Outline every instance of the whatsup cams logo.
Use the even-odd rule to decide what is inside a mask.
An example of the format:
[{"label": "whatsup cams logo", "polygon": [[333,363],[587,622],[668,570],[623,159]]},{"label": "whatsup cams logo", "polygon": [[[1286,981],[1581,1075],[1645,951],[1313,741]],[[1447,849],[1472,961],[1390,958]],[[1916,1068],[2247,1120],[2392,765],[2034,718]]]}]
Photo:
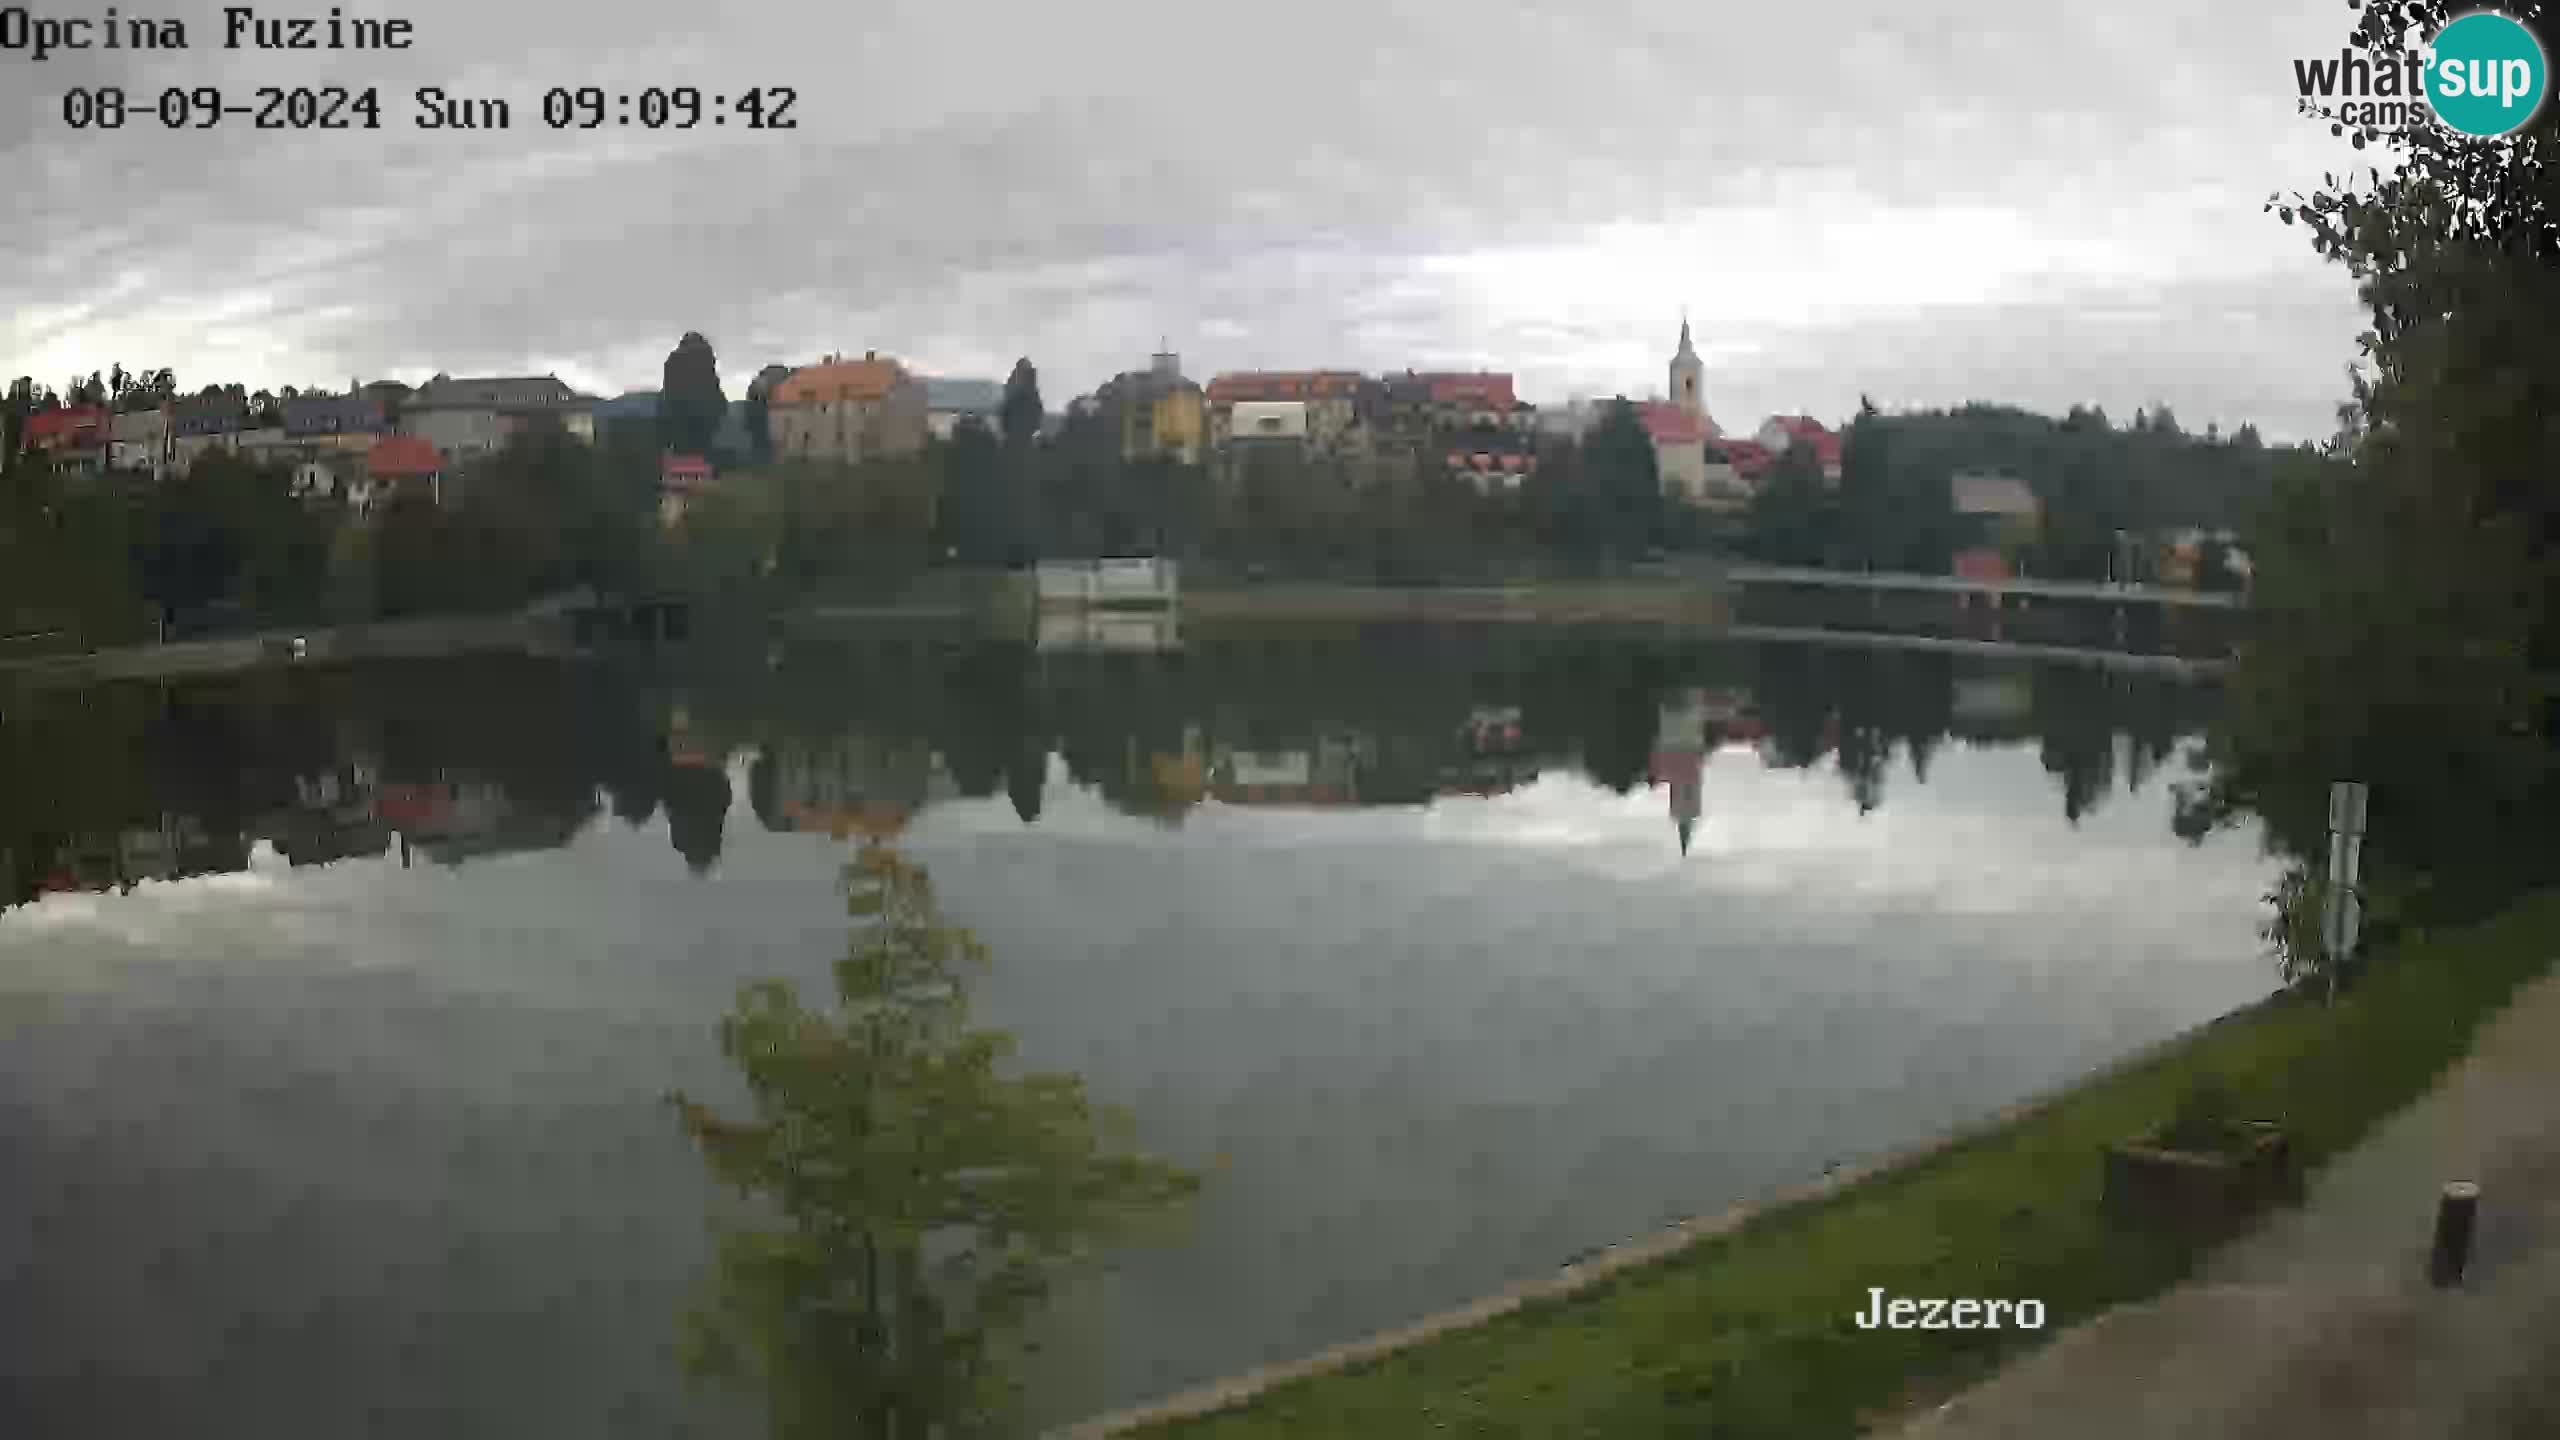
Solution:
[{"label": "whatsup cams logo", "polygon": [[2515,132],[2534,118],[2549,89],[2549,60],[2530,28],[2508,16],[2484,9],[2461,16],[2445,24],[2428,44],[2397,59],[2375,59],[2343,49],[2336,59],[2292,61],[2298,94],[2305,106],[2332,118],[2337,125],[2363,131],[2400,131],[2434,125],[2468,136],[2491,138]]}]

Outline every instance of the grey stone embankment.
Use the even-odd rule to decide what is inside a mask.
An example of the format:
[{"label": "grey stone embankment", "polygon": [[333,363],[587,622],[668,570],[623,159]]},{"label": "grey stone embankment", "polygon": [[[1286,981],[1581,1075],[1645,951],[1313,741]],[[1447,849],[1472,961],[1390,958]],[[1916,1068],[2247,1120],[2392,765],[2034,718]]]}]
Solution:
[{"label": "grey stone embankment", "polygon": [[131,679],[162,679],[232,673],[256,669],[376,659],[411,658],[499,651],[536,651],[555,643],[557,623],[521,613],[492,616],[444,616],[343,627],[270,630],[242,635],[121,647],[85,653],[0,662],[0,673],[24,684],[82,684]]},{"label": "grey stone embankment", "polygon": [[[2157,1299],[2102,1314],[1895,1432],[1895,1440],[2008,1440],[2066,1434],[2077,1440],[2239,1440],[2243,1437],[2316,1436],[2324,1440],[2518,1440],[2560,1437],[2560,976],[2529,985],[2433,1090],[2319,1173],[2303,1204],[2213,1257],[2194,1279]],[[2460,1287],[2437,1290],[2427,1278],[2433,1215],[2444,1182],[2470,1180],[2481,1187],[2473,1263]]]},{"label": "grey stone embankment", "polygon": [[1186,620],[1382,621],[1399,620],[1562,623],[1608,621],[1713,625],[1728,615],[1723,592],[1713,585],[1693,581],[1565,581],[1513,586],[1386,586],[1343,584],[1279,584],[1184,588],[1179,607]]}]

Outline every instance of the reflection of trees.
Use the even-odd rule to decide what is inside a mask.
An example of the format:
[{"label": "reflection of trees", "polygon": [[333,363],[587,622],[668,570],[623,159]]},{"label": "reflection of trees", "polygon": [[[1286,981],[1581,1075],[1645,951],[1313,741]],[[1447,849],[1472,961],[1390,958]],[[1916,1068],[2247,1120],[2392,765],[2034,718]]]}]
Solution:
[{"label": "reflection of trees", "polygon": [[2065,816],[2075,823],[2095,808],[2114,784],[2116,727],[2110,710],[2116,688],[2107,672],[2093,668],[2049,666],[2036,673],[2032,694],[2033,722],[2040,739],[2040,756],[2045,770],[2057,778],[2063,792]]},{"label": "reflection of trees", "polygon": [[[1544,753],[1577,755],[1585,772],[1595,783],[1622,794],[1645,779],[1669,676],[1661,657],[1645,646],[1604,644],[1579,647],[1532,664],[1522,691],[1522,725],[1530,744]],[[1454,746],[1453,716],[1434,739]]]},{"label": "reflection of trees", "polygon": [[744,1077],[752,1112],[735,1121],[688,1097],[674,1097],[682,1122],[716,1177],[758,1203],[769,1224],[724,1232],[714,1274],[687,1325],[686,1362],[694,1373],[763,1390],[775,1436],[890,1437],[985,1433],[1001,1427],[1012,1405],[1006,1353],[1067,1265],[1137,1222],[1175,1207],[1198,1188],[1195,1176],[1122,1148],[1126,1121],[1093,1106],[1072,1074],[1001,1075],[1013,1045],[1005,1032],[970,1028],[967,985],[986,953],[967,931],[943,921],[923,871],[876,845],[850,866],[852,914],[869,918],[834,971],[839,1003],[830,1011],[808,1009],[786,981],[749,985],[721,1026],[722,1048]]},{"label": "reflection of trees", "polygon": [[1953,729],[1954,666],[1951,656],[1926,652],[1905,652],[1892,655],[1894,675],[1885,688],[1891,709],[1890,728],[1908,752],[1915,783],[1927,784],[1929,762],[1938,745]]},{"label": "reflection of trees", "polygon": [[[1518,707],[1521,732],[1503,762],[1519,777],[1570,765],[1614,791],[1643,783],[1663,703],[1686,687],[1706,688],[1753,712],[1766,764],[1794,768],[1834,759],[1849,797],[1864,810],[1884,803],[1898,747],[1922,784],[1943,739],[2035,745],[2073,820],[2101,804],[2118,777],[2137,791],[2201,729],[2220,700],[2207,688],[2085,670],[1991,666],[1931,654],[1790,645],[1691,643],[1635,628],[1266,625],[1202,631],[1179,655],[1039,655],[1024,643],[991,644],[901,632],[796,652],[787,670],[755,663],[686,676],[691,738],[669,733],[661,681],[606,667],[561,667],[524,659],[414,662],[28,697],[0,714],[0,856],[11,901],[70,867],[54,857],[110,849],[116,834],[153,830],[174,815],[211,834],[303,834],[295,797],[304,780],[364,761],[390,786],[498,791],[506,829],[469,853],[560,844],[608,806],[632,826],[666,812],[672,846],[699,872],[723,854],[729,738],[755,736],[764,757],[747,773],[750,805],[768,828],[796,828],[793,756],[851,775],[871,808],[905,818],[952,790],[1006,803],[1028,824],[1045,814],[1050,758],[1063,753],[1067,778],[1125,812],[1176,820],[1202,799],[1201,770],[1221,751],[1308,752],[1356,739],[1360,804],[1428,804],[1446,777],[1478,767],[1464,733],[1473,710]],[[299,854],[358,853],[313,839]],[[2190,806],[2188,833],[2214,818]]]},{"label": "reflection of trees", "polygon": [[670,765],[663,780],[663,803],[669,823],[670,842],[696,874],[705,873],[717,863],[723,847],[726,815],[732,798],[726,773],[715,764]]},{"label": "reflection of trees", "polygon": [[1018,746],[1014,758],[1007,766],[1008,794],[1019,818],[1026,824],[1036,822],[1042,812],[1047,756],[1046,748],[1026,741]]},{"label": "reflection of trees", "polygon": [[1809,646],[1766,646],[1759,651],[1756,698],[1767,728],[1770,763],[1782,768],[1805,768],[1817,762],[1827,747],[1827,730],[1836,713],[1836,698],[1822,670],[1824,655]]},{"label": "reflection of trees", "polygon": [[1837,768],[1860,815],[1870,814],[1881,805],[1885,775],[1892,759],[1894,743],[1891,721],[1894,675],[1885,657],[1836,652],[1827,658],[1838,672],[1835,692],[1839,723],[1835,750]]}]

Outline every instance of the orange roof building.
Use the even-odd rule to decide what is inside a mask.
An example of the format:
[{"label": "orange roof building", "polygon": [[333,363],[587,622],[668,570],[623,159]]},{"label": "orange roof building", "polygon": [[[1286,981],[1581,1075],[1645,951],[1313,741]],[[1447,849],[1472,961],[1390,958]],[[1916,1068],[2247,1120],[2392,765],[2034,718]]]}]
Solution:
[{"label": "orange roof building", "polygon": [[1239,401],[1313,401],[1321,399],[1350,399],[1359,393],[1364,377],[1356,371],[1256,371],[1232,372],[1216,376],[1205,389],[1208,402],[1214,406],[1230,405]]},{"label": "orange roof building", "polygon": [[768,405],[775,408],[830,402],[876,401],[887,397],[900,382],[909,378],[903,366],[893,359],[883,359],[873,351],[860,360],[829,359],[794,371],[776,385],[768,399]]},{"label": "orange roof building", "polygon": [[768,420],[775,453],[788,458],[857,461],[883,455],[911,454],[923,448],[929,424],[925,385],[897,361],[868,351],[860,361],[831,356],[818,364],[798,369],[775,385],[768,399]]}]

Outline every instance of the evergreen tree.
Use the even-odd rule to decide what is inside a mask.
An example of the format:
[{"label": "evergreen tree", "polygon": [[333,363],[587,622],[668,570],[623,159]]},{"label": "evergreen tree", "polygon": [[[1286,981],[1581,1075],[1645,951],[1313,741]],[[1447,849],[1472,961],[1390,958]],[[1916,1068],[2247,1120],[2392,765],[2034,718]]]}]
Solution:
[{"label": "evergreen tree", "polygon": [[1026,356],[1017,360],[1005,384],[998,417],[1000,434],[1007,447],[1018,451],[1027,449],[1037,440],[1045,414],[1036,368]]},{"label": "evergreen tree", "polygon": [[1605,563],[1630,559],[1655,542],[1661,532],[1664,504],[1654,446],[1634,405],[1621,397],[1608,405],[1585,441],[1580,491],[1567,499],[1577,516],[1575,528],[1587,547]]},{"label": "evergreen tree", "polygon": [[707,454],[726,414],[727,403],[719,380],[716,357],[708,340],[697,332],[687,332],[664,362],[658,421],[662,446],[674,452],[696,455]]}]

